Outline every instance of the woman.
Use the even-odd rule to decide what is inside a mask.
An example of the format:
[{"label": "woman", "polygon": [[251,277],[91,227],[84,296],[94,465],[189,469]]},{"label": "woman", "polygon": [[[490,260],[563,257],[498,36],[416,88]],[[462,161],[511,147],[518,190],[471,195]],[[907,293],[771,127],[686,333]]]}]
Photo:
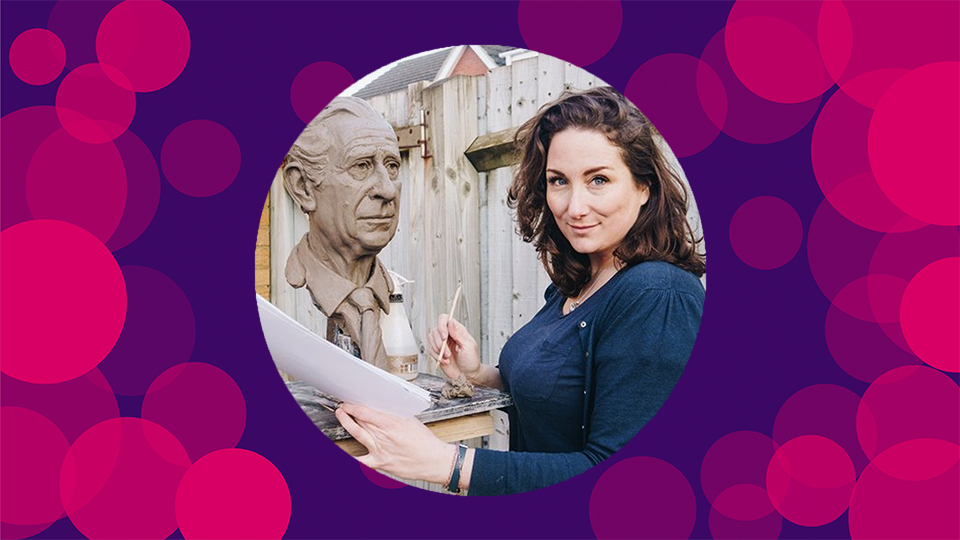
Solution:
[{"label": "woman", "polygon": [[516,403],[511,418],[511,453],[469,448],[442,443],[416,419],[403,419],[347,403],[336,412],[341,424],[371,452],[360,459],[365,465],[406,478],[441,483],[453,492],[469,488],[471,495],[516,493],[550,485],[586,471],[626,444],[660,407],[679,379],[693,346],[702,313],[704,291],[698,278],[706,269],[686,217],[686,191],[655,143],[656,132],[644,116],[614,89],[607,87],[566,95],[546,106],[518,130],[517,143],[523,152],[519,170],[510,189],[508,202],[516,211],[519,231],[525,241],[533,242],[552,281],[545,294],[546,304],[529,323],[517,331],[504,346],[498,367],[481,364],[476,341],[463,326],[444,314],[427,338],[432,355],[437,356],[445,339],[449,345],[440,366],[451,379],[463,374],[471,383],[508,390]]}]

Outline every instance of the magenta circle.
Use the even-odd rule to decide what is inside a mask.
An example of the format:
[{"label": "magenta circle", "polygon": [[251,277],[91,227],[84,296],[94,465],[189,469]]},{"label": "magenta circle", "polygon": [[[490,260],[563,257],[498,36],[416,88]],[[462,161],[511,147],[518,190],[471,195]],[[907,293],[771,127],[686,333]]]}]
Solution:
[{"label": "magenta circle", "polygon": [[66,60],[66,51],[63,44],[57,35],[45,29],[39,28],[34,28],[25,31],[19,35],[10,46],[9,55],[10,66],[15,75],[25,83],[33,85],[42,85],[50,83],[58,77],[63,70]]},{"label": "magenta circle", "polygon": [[803,435],[787,442],[780,447],[770,462],[766,474],[767,491],[775,507],[785,519],[797,524],[810,527],[820,526],[832,522],[846,511],[856,479],[854,467],[848,455],[837,443],[824,437],[815,435]]},{"label": "magenta circle", "polygon": [[[39,384],[24,382],[0,373],[0,392],[3,404],[31,409],[47,417],[56,425],[71,444],[85,431],[94,425],[103,421],[119,417],[119,409],[116,397],[109,384],[97,368],[93,368],[84,375],[64,382],[48,384]],[[82,403],[83,407],[78,407],[77,403]]]},{"label": "magenta circle", "polygon": [[357,464],[366,478],[379,487],[387,489],[399,489],[408,485],[378,472],[360,463]]},{"label": "magenta circle", "polygon": [[84,142],[96,144],[112,141],[123,133],[131,125],[136,109],[136,97],[134,92],[117,84],[116,80],[122,80],[122,76],[112,66],[101,64],[85,64],[69,72],[59,84],[56,99],[57,113],[62,125],[71,135]]},{"label": "magenta circle", "polygon": [[[884,2],[881,9],[869,2],[842,2],[850,20],[852,34],[855,39],[847,65],[837,82],[842,86],[851,80],[866,73],[885,68],[912,69],[934,62],[960,60],[960,49],[956,46],[960,38],[960,29],[956,22],[960,17],[960,4],[953,2],[916,2],[908,0]],[[821,53],[826,57],[836,54],[835,47],[850,46],[841,42],[821,41],[820,45]],[[891,32],[890,28],[896,28],[897,32]]]},{"label": "magenta circle", "polygon": [[[85,229],[105,243],[116,230],[123,214],[127,189],[126,173],[122,159],[115,145],[110,141],[100,144],[89,144],[78,140],[61,128],[44,140],[33,155],[27,170],[25,190],[28,208],[35,219],[53,219],[71,223]],[[65,174],[64,163],[69,163],[69,174]]]},{"label": "magenta circle", "polygon": [[108,73],[112,80],[126,89],[138,92],[151,92],[167,86],[179,76],[185,67],[190,53],[191,41],[187,25],[177,10],[165,2],[157,0],[128,0],[114,7],[104,18],[99,27],[96,37],[96,52],[100,62],[114,67],[119,71]]},{"label": "magenta circle", "polygon": [[309,123],[330,101],[341,93],[354,82],[353,76],[342,66],[333,62],[321,61],[306,66],[297,74],[291,86],[290,98],[293,108],[297,116],[305,123]]},{"label": "magenta circle", "polygon": [[832,301],[841,290],[853,281],[867,274],[870,260],[883,234],[856,225],[845,218],[826,199],[821,202],[812,219],[807,232],[807,257],[811,272],[816,283],[826,298]]},{"label": "magenta circle", "polygon": [[162,273],[154,269],[140,266],[123,266],[122,270],[127,289],[127,315],[123,330],[113,348],[100,364],[99,368],[110,382],[115,392],[120,395],[143,395],[158,376],[171,367],[188,361],[193,350],[196,334],[195,317],[188,298],[176,283]]},{"label": "magenta circle", "polygon": [[[686,157],[700,152],[712,143],[719,134],[723,121],[726,115],[726,97],[721,80],[710,67],[695,57],[683,54],[664,54],[646,61],[632,74],[626,88],[625,94],[650,120],[664,137],[677,157]],[[658,84],[650,84],[650,81],[662,81]]]},{"label": "magenta circle", "polygon": [[[16,225],[0,232],[0,269],[4,278],[0,283],[0,314],[2,318],[4,335],[0,343],[0,355],[3,359],[2,372],[19,380],[34,383],[56,383],[70,380],[91,370],[104,358],[117,341],[126,316],[127,300],[123,276],[112,254],[91,234],[71,224],[47,220],[33,220]],[[69,324],[64,324],[61,315],[48,307],[63,304],[65,293],[77,305],[83,304],[83,316],[72,317]],[[50,339],[50,328],[56,328],[58,339]],[[44,283],[45,287],[25,286],[33,283]]]},{"label": "magenta circle", "polygon": [[824,67],[816,46],[802,31],[792,24],[779,18],[764,16],[751,16],[727,22],[724,43],[730,64],[738,78],[746,87],[762,98],[779,103],[799,103],[811,100],[822,94],[833,81],[827,79]]},{"label": "magenta circle", "polygon": [[50,527],[54,522],[36,525],[17,525],[0,522],[0,538],[7,540],[18,540],[36,535]]},{"label": "magenta circle", "polygon": [[52,134],[61,128],[54,106],[37,106],[16,110],[0,118],[0,152],[3,158],[0,162],[0,203],[2,207],[0,214],[0,229],[5,229],[15,224],[32,219],[26,197],[26,180],[28,167],[39,146]]},{"label": "magenta circle", "polygon": [[880,274],[872,274],[857,279],[846,285],[832,300],[833,305],[845,313],[866,322],[889,323],[898,322],[901,297],[908,282],[895,276]]},{"label": "magenta circle", "polygon": [[110,251],[115,251],[128,245],[139,237],[151,222],[158,208],[160,195],[160,177],[158,167],[151,151],[137,136],[128,130],[113,141],[122,158],[127,178],[127,193],[123,212],[119,225],[106,243]]},{"label": "magenta circle", "polygon": [[775,511],[765,488],[751,484],[736,484],[722,491],[713,501],[712,507],[725,517],[742,521],[755,521],[763,518]]},{"label": "magenta circle", "polygon": [[771,511],[763,517],[752,520],[742,520],[728,517],[723,514],[715,507],[711,507],[708,520],[709,529],[713,538],[717,540],[775,540],[779,538],[783,522],[782,516],[774,510],[765,489],[749,484],[743,484],[729,488],[721,493],[717,500],[725,499],[730,492],[739,495],[750,493],[740,489],[747,487],[755,492],[749,495],[751,499],[762,495]]},{"label": "magenta circle", "polygon": [[165,371],[151,384],[144,397],[141,413],[142,418],[152,421],[168,429],[183,445],[193,462],[216,450],[235,447],[243,433],[246,421],[246,405],[240,389],[234,380],[222,370],[212,365],[198,362],[190,362],[175,366]]},{"label": "magenta circle", "polygon": [[849,80],[841,86],[840,90],[861,105],[871,109],[875,109],[882,96],[893,83],[909,71],[904,69],[887,68],[868,72]]},{"label": "magenta circle", "polygon": [[6,442],[0,457],[0,472],[4,481],[0,484],[0,508],[5,523],[17,525],[44,525],[59,519],[63,513],[63,507],[59,495],[60,468],[69,446],[63,434],[48,418],[37,412],[22,407],[2,406],[0,410],[0,438]]},{"label": "magenta circle", "polygon": [[853,42],[853,36],[852,25],[849,14],[843,2],[826,0],[821,3],[818,16],[815,36],[807,35],[816,40],[820,55],[831,81],[835,81],[839,79],[846,68],[852,54]]},{"label": "magenta circle", "polygon": [[885,335],[885,331],[879,324],[862,320],[845,313],[832,304],[827,313],[824,331],[828,348],[832,357],[839,367],[852,377],[865,382],[872,382],[891,369],[903,366],[915,366],[920,364],[920,360],[909,352],[902,349]]},{"label": "magenta circle", "polygon": [[60,475],[60,494],[70,520],[83,535],[92,538],[167,538],[177,527],[173,502],[181,479],[190,465],[189,458],[178,440],[161,426],[139,418],[123,417],[95,425],[77,439],[67,453]]},{"label": "magenta circle", "polygon": [[170,184],[184,194],[195,197],[205,197],[214,195],[226,189],[235,179],[240,169],[241,155],[239,144],[233,134],[226,128],[218,123],[207,120],[194,120],[182,124],[173,130],[164,141],[161,151],[161,166],[164,175]]},{"label": "magenta circle", "polygon": [[949,442],[936,439],[914,439],[893,445],[875,458],[871,463],[887,475],[901,480],[914,481],[921,481],[937,477],[945,473],[960,460],[960,446]]},{"label": "magenta circle", "polygon": [[760,196],[747,201],[740,206],[731,220],[730,229],[730,241],[735,253],[745,263],[754,268],[765,270],[778,268],[788,263],[797,254],[803,239],[803,228],[798,214],[790,204],[778,198],[769,196]]},{"label": "magenta circle", "polygon": [[589,516],[592,529],[598,540],[618,538],[688,538],[692,532],[696,518],[696,502],[692,488],[684,475],[672,465],[660,459],[645,456],[630,458],[617,462],[603,473],[592,490],[589,505]]},{"label": "magenta circle", "polygon": [[[950,538],[960,538],[960,522],[956,518],[957,509],[960,505],[960,465],[956,461],[943,473],[930,478],[904,480],[887,473],[879,466],[888,460],[888,452],[893,460],[904,457],[912,462],[895,471],[914,470],[919,466],[927,469],[920,454],[936,448],[927,440],[905,442],[890,448],[880,455],[863,471],[858,480],[850,502],[848,516],[850,536],[855,539]],[[954,445],[951,459],[956,460],[957,450]],[[943,462],[942,454],[936,452],[937,462]],[[887,463],[885,469],[897,468],[891,463]],[[907,446],[907,452],[901,452],[903,446]],[[935,443],[943,449],[943,443]]]},{"label": "magenta circle", "polygon": [[960,62],[940,62],[918,68],[898,79],[881,98],[870,121],[867,143],[870,163],[880,188],[895,205],[909,215],[925,222],[941,225],[960,225],[960,161],[956,156],[960,141]]},{"label": "magenta circle", "polygon": [[763,434],[751,431],[738,431],[726,435],[717,440],[705,454],[701,468],[701,486],[708,501],[712,505],[721,492],[735,485],[748,484],[764,487],[766,471],[769,462],[779,446],[771,439]]},{"label": "magenta circle", "polygon": [[[559,58],[581,67],[597,61],[612,49],[621,31],[623,16],[620,0],[588,1],[582,0],[558,1],[520,0],[518,11],[518,24],[521,35],[528,49]],[[584,32],[584,28],[589,28],[590,32]]]},{"label": "magenta circle", "polygon": [[921,227],[927,224],[911,218],[890,201],[880,188],[873,176],[864,143],[873,111],[842,92],[836,92],[826,103],[817,118],[811,143],[811,155],[814,173],[821,190],[834,208],[851,221],[863,227],[881,232],[901,232]]},{"label": "magenta circle", "polygon": [[859,444],[856,429],[856,418],[860,397],[849,389],[831,384],[818,384],[809,386],[798,391],[785,401],[778,412],[773,426],[773,440],[781,445],[800,436],[815,435],[825,437],[837,443],[850,458],[856,472],[861,472],[868,462]]},{"label": "magenta circle", "polygon": [[925,366],[906,366],[896,368],[877,378],[864,393],[857,413],[857,431],[860,444],[868,458],[872,458],[895,444],[914,439],[937,439],[960,445],[960,408],[956,407],[960,400],[960,388],[945,374]]},{"label": "magenta circle", "polygon": [[185,539],[279,539],[283,536],[289,524],[291,513],[291,495],[285,479],[275,465],[259,454],[243,449],[223,449],[208,454],[192,465],[183,477],[175,498],[176,520]]},{"label": "magenta circle", "polygon": [[918,357],[928,364],[938,369],[955,373],[960,371],[960,342],[957,338],[957,330],[960,326],[960,258],[953,257],[939,260],[922,269],[910,282],[903,294],[900,310],[900,320],[903,334],[908,344]]},{"label": "magenta circle", "polygon": [[764,144],[778,142],[791,137],[803,128],[814,117],[823,97],[818,96],[806,102],[791,104],[778,103],[761,98],[746,88],[734,73],[728,62],[724,46],[725,29],[721,29],[708,43],[701,54],[701,60],[716,73],[722,84],[726,98],[726,114],[721,124],[718,116],[709,112],[713,109],[707,106],[706,93],[701,93],[701,98],[713,123],[726,134],[739,141],[754,144]]}]

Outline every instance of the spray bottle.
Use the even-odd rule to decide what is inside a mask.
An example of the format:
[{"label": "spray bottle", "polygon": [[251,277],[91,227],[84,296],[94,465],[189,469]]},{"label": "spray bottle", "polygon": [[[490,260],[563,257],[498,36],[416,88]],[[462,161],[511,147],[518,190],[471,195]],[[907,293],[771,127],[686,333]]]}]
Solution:
[{"label": "spray bottle", "polygon": [[418,367],[419,349],[405,310],[401,286],[414,283],[390,270],[391,277],[396,285],[394,293],[390,295],[390,313],[380,318],[382,338],[387,357],[388,371],[406,380],[414,380],[418,375]]}]

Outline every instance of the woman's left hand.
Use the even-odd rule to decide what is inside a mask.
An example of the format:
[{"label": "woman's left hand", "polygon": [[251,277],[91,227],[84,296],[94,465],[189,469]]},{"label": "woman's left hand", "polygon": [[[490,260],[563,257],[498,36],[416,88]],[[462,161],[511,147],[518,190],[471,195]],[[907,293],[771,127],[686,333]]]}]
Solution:
[{"label": "woman's left hand", "polygon": [[344,403],[334,413],[343,427],[360,443],[368,449],[368,454],[357,458],[363,465],[410,480],[420,480],[443,484],[447,482],[457,447],[440,441],[422,422],[415,418],[404,418],[355,404]]}]

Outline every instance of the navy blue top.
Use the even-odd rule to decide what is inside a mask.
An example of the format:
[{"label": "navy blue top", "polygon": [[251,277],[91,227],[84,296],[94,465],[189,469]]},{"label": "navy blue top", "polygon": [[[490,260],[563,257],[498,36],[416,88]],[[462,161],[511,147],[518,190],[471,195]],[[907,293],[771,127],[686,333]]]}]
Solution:
[{"label": "navy blue top", "polygon": [[662,405],[680,377],[692,350],[703,310],[704,290],[696,276],[664,262],[645,262],[620,271],[611,280],[567,316],[561,315],[564,298],[552,284],[545,293],[546,305],[506,343],[500,359],[501,378],[516,403],[516,414],[511,416],[511,453],[477,449],[471,476],[469,495],[488,495],[517,493],[551,485],[586,471],[626,444]]}]

